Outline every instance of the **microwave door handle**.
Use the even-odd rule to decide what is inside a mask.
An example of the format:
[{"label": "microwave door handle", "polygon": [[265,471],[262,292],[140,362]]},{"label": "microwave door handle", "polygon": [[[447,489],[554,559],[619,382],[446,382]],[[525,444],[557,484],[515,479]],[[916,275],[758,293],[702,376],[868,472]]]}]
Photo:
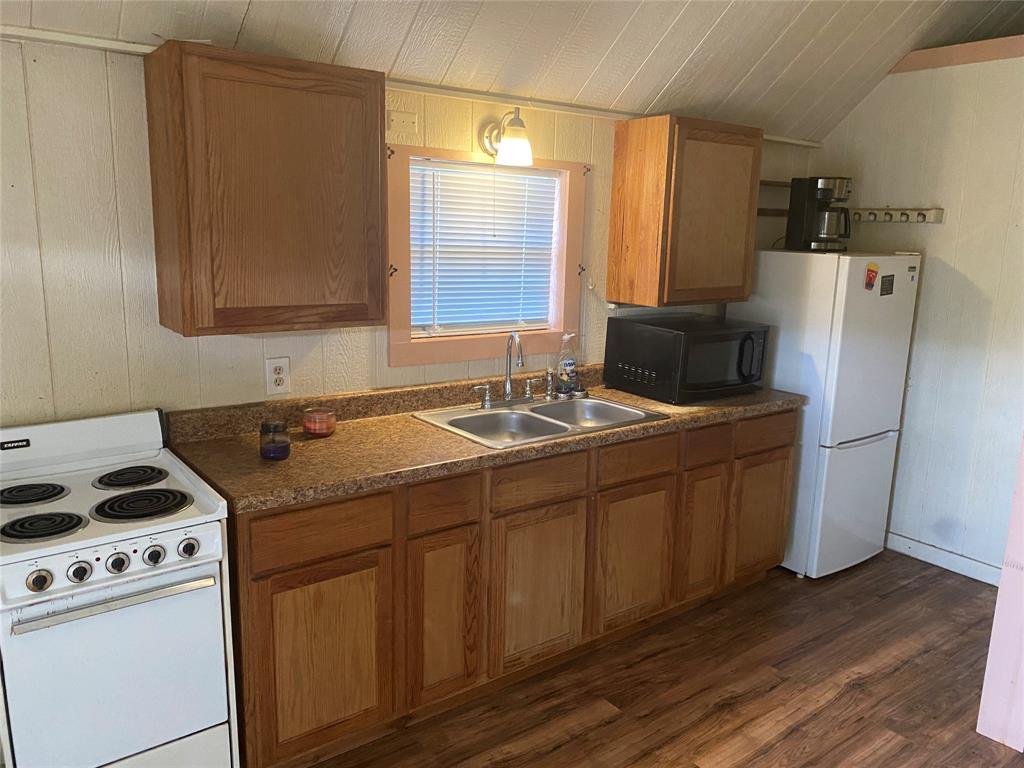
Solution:
[{"label": "microwave door handle", "polygon": [[[741,342],[737,362],[737,372],[739,377],[742,382],[747,382],[753,378],[752,367],[753,369],[754,356],[753,352],[754,346],[754,336],[748,332],[743,338]],[[745,360],[748,348],[750,352],[749,367],[745,367]]]}]

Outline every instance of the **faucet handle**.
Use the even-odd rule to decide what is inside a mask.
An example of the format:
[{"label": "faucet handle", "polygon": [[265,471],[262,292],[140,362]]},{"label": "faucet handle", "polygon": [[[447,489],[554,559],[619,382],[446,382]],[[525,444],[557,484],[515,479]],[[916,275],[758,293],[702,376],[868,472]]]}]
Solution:
[{"label": "faucet handle", "polygon": [[472,387],[472,391],[476,392],[481,394],[481,403],[480,407],[483,409],[489,409],[491,406],[491,393],[489,384],[483,384],[481,385],[476,385]]},{"label": "faucet handle", "polygon": [[544,379],[540,377],[536,377],[534,378],[528,378],[525,380],[524,397],[532,399],[533,397],[533,392],[532,388],[533,384],[538,384],[544,381]]}]

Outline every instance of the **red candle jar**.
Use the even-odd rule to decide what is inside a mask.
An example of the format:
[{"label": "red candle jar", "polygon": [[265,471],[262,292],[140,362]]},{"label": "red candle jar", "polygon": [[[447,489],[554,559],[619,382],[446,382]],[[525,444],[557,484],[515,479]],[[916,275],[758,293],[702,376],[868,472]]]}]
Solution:
[{"label": "red candle jar", "polygon": [[313,407],[304,410],[303,428],[306,436],[318,438],[330,436],[335,431],[336,421],[335,413],[329,409],[320,407]]}]

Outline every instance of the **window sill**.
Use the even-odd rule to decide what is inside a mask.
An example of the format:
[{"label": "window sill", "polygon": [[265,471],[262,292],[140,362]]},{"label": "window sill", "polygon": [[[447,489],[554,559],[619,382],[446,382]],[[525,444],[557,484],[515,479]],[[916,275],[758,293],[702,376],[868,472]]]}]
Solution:
[{"label": "window sill", "polygon": [[[441,363],[462,362],[472,360],[498,358],[505,354],[509,332],[492,333],[461,336],[442,336],[412,339],[394,330],[389,333],[389,366],[396,367]],[[559,329],[519,331],[523,355],[554,353],[558,351],[564,331]]]}]

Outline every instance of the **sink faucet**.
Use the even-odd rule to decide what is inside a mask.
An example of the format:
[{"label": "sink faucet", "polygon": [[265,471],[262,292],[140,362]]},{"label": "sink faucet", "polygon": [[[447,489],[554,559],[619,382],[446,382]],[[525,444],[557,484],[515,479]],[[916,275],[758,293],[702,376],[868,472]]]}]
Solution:
[{"label": "sink faucet", "polygon": [[520,338],[517,332],[511,332],[507,340],[506,357],[506,369],[503,387],[503,400],[508,401],[512,399],[512,350],[514,344],[516,351],[516,367],[524,367],[524,362]]}]

